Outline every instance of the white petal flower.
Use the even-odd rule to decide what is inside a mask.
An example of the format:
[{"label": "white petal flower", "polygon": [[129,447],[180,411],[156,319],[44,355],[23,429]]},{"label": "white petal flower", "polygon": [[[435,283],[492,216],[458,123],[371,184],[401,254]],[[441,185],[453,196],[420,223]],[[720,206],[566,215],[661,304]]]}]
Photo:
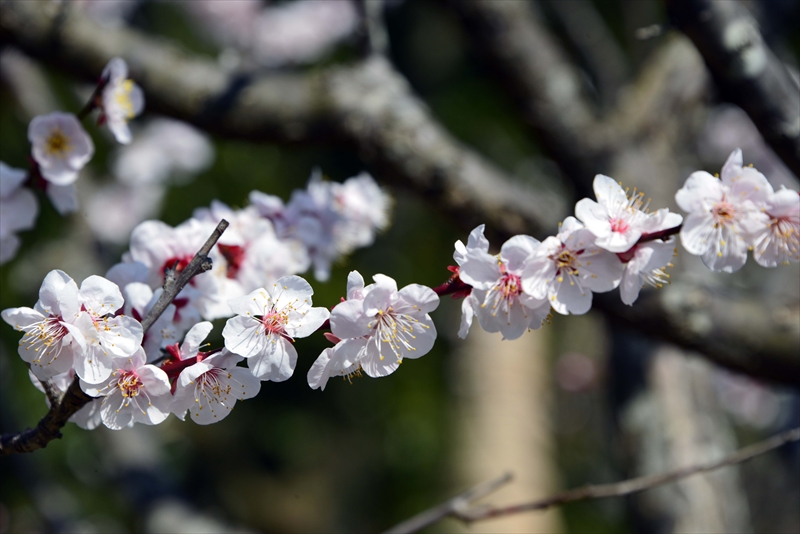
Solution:
[{"label": "white petal flower", "polygon": [[5,309],[2,313],[3,320],[24,334],[20,342],[18,351],[23,360],[31,364],[31,369],[38,378],[45,379],[67,372],[72,368],[74,360],[82,357],[85,347],[85,341],[79,329],[74,326],[74,322],[81,312],[77,285],[65,272],[54,270],[46,276],[40,289],[39,300],[33,309],[28,307]]},{"label": "white petal flower", "polygon": [[466,246],[459,240],[455,244],[455,251],[453,257],[459,266],[462,266],[466,259],[468,252],[472,250],[476,250],[481,252],[488,253],[489,247],[489,243],[484,235],[485,225],[482,224],[472,230],[468,238],[468,242]]},{"label": "white petal flower", "polygon": [[97,384],[106,380],[115,368],[114,359],[127,357],[140,350],[143,337],[142,325],[134,318],[122,315],[117,316],[113,315],[125,303],[117,285],[99,276],[90,276],[82,282],[78,295],[82,310],[72,323],[84,338],[86,345],[83,357],[75,357],[75,369],[79,377],[87,383]]},{"label": "white petal flower", "polygon": [[141,88],[128,78],[128,70],[127,65],[123,59],[117,57],[111,59],[102,72],[102,78],[106,80],[101,97],[102,118],[106,123],[118,142],[122,144],[128,144],[131,140],[131,133],[127,123],[131,119],[140,114],[144,107],[144,96]]},{"label": "white petal flower", "polygon": [[333,347],[324,350],[309,370],[307,377],[310,388],[324,390],[329,378],[339,376],[349,379],[354,376],[361,376],[361,367],[360,360],[367,342],[367,337],[342,340]]},{"label": "white petal flower", "polygon": [[74,114],[55,112],[48,115],[38,116],[31,121],[28,130],[28,137],[32,145],[32,155],[39,167],[39,171],[44,179],[56,185],[69,185],[77,179],[78,173],[88,162],[94,153],[94,144]]},{"label": "white petal flower", "polygon": [[385,229],[388,224],[388,215],[391,199],[375,182],[370,175],[364,173],[340,183],[324,179],[319,169],[314,169],[305,190],[295,190],[285,208],[280,199],[255,191],[250,194],[250,199],[260,214],[272,221],[280,240],[297,240],[303,244],[314,267],[315,277],[323,282],[329,277],[331,265],[342,255],[350,253],[356,248],[372,244],[377,230]]},{"label": "white petal flower", "polygon": [[262,380],[283,381],[292,376],[298,355],[292,344],[294,337],[306,337],[318,329],[331,316],[326,308],[312,307],[313,288],[303,279],[293,275],[280,279],[268,289],[262,288],[242,297],[230,300],[228,305],[237,316],[228,320],[223,330],[226,349],[248,359],[248,365],[255,376]]},{"label": "white petal flower", "polygon": [[140,349],[128,357],[114,359],[113,370],[108,378],[101,383],[91,384],[81,381],[81,387],[86,394],[95,397],[102,397],[100,410],[103,424],[110,429],[118,430],[135,423],[153,425],[161,423],[169,416],[172,399],[169,380],[166,373],[160,368],[145,363],[146,359],[144,350]]},{"label": "white petal flower", "polygon": [[482,250],[483,246],[471,248],[467,247],[459,273],[461,280],[474,288],[471,295],[474,305],[474,311],[482,328],[488,332],[501,332],[504,339],[518,339],[527,329],[539,329],[550,313],[550,307],[548,301],[542,297],[537,297],[523,290],[521,276],[528,262],[540,245],[539,241],[529,236],[519,235],[511,238],[502,246],[499,256],[493,256]]},{"label": "white petal flower", "polygon": [[243,400],[254,397],[260,390],[260,381],[247,370],[235,365],[243,358],[224,349],[222,351],[205,358],[182,371],[177,382],[171,411],[183,420],[187,411],[195,423],[204,425],[218,422],[227,416],[233,408],[237,400]]},{"label": "white petal flower", "polygon": [[20,242],[16,234],[20,231],[33,228],[39,211],[38,203],[34,194],[29,189],[22,187],[27,177],[27,173],[23,170],[10,167],[0,161],[0,264],[6,263],[16,255]]},{"label": "white petal flower", "polygon": [[618,286],[622,277],[623,265],[618,256],[594,245],[595,236],[573,217],[568,217],[562,224],[561,230],[557,236],[546,238],[532,255],[521,276],[521,284],[524,291],[537,299],[546,298],[554,310],[562,314],[584,314],[591,308],[592,292],[604,292],[612,290]]},{"label": "white petal flower", "polygon": [[[647,285],[659,288],[668,283],[669,276],[664,270],[667,266],[671,266],[670,260],[676,253],[674,236],[665,241],[659,239],[644,242],[636,245],[624,255],[627,259],[620,287],[621,300],[626,304],[632,305],[638,297],[641,288]],[[664,208],[652,214],[648,218],[644,227],[644,235],[655,233],[659,231],[671,228],[675,228],[682,222],[682,217]]]},{"label": "white petal flower", "polygon": [[683,210],[689,212],[680,233],[682,245],[691,254],[701,256],[705,265],[713,271],[733,272],[741,268],[746,261],[748,246],[756,236],[763,233],[769,222],[769,218],[762,210],[773,188],[763,175],[751,167],[742,168],[742,152],[738,149],[731,154],[722,170],[722,179],[717,179],[705,172],[698,171],[690,175],[683,187],[676,194],[676,201]]},{"label": "white petal flower", "polygon": [[[357,363],[371,377],[385,376],[395,371],[405,358],[420,358],[432,349],[436,336],[436,329],[428,313],[437,308],[440,298],[430,288],[416,284],[409,285],[398,291],[396,283],[392,278],[381,274],[373,276],[375,283],[360,289],[363,280],[356,271],[348,277],[348,294],[353,297],[336,306],[331,313],[331,332],[345,341],[351,341],[327,355],[320,356],[334,361],[334,374],[351,375],[357,370],[351,364]],[[318,366],[327,366],[323,361]]]},{"label": "white petal flower", "polygon": [[775,267],[780,264],[786,264],[800,261],[800,196],[798,192],[783,188],[778,191],[770,194],[766,202],[765,212],[769,219],[767,226],[752,239],[754,259],[761,265],[765,267]]},{"label": "white petal flower", "polygon": [[576,217],[596,236],[595,245],[612,252],[625,252],[635,245],[643,233],[643,225],[648,216],[647,212],[647,205],[643,201],[644,193],[634,191],[630,198],[619,184],[610,177],[598,174],[594,180],[593,186],[597,200],[583,199],[577,203],[575,209]]}]

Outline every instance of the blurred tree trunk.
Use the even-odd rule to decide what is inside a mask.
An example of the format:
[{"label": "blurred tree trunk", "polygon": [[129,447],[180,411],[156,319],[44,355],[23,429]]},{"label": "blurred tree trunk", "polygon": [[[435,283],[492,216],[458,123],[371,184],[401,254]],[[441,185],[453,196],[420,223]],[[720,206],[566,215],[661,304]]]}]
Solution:
[{"label": "blurred tree trunk", "polygon": [[[547,329],[528,333],[515,341],[501,341],[501,335],[487,333],[476,326],[469,335],[469,341],[456,355],[456,405],[458,432],[455,471],[457,486],[466,486],[498,476],[505,472],[514,472],[514,481],[489,497],[492,503],[512,503],[550,494],[559,489],[551,418],[552,386]],[[481,522],[467,527],[458,524],[459,532],[528,532],[547,533],[564,532],[565,528],[559,508],[544,512],[521,514],[497,520]],[[455,528],[455,523],[448,523],[447,528]]]},{"label": "blurred tree trunk", "polygon": [[[727,417],[721,410],[713,391],[711,381],[713,368],[701,359],[689,359],[678,349],[662,345],[656,349],[644,370],[647,387],[634,396],[620,411],[621,437],[630,455],[626,458],[630,474],[643,475],[719,458],[737,449],[737,442]],[[744,533],[752,531],[747,499],[740,481],[739,466],[733,466],[710,474],[697,476],[632,497],[633,510],[637,510],[637,530],[658,533],[712,533],[731,532]],[[631,353],[629,357],[642,357],[642,353]]]}]

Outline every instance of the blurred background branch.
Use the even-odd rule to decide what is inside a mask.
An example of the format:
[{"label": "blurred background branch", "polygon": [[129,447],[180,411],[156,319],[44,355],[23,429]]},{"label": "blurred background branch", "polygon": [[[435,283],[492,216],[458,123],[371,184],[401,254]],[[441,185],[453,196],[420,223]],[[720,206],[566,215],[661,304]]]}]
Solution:
[{"label": "blurred background branch", "polygon": [[800,176],[800,81],[790,75],[786,67],[768,46],[753,15],[742,2],[717,2],[709,0],[666,0],[669,14],[676,26],[690,38],[702,55],[723,98],[736,104],[746,111],[768,143],[795,175]]},{"label": "blurred background branch", "polygon": [[509,475],[474,487],[446,502],[387,530],[386,534],[408,534],[419,531],[448,515],[468,523],[510,515],[539,510],[585,500],[620,497],[648,490],[698,474],[709,472],[743,462],[792,442],[800,441],[800,428],[795,428],[741,449],[719,460],[686,466],[672,471],[609,484],[584,486],[541,499],[504,507],[479,506],[469,509],[470,502],[484,497],[511,479]]}]

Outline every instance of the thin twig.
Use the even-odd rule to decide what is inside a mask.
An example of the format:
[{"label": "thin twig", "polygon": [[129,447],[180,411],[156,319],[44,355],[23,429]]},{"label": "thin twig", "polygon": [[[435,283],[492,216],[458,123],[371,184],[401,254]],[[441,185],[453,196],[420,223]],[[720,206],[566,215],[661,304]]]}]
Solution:
[{"label": "thin twig", "polygon": [[190,262],[180,273],[176,280],[174,268],[170,270],[165,277],[162,295],[141,322],[143,330],[147,331],[194,276],[211,269],[211,261],[207,256],[229,224],[226,220],[222,219],[207,240]]},{"label": "thin twig", "polygon": [[[60,429],[66,424],[69,418],[94,399],[80,388],[79,379],[77,375],[63,396],[58,398],[49,381],[41,381],[51,404],[49,411],[39,422],[35,428],[16,433],[0,435],[0,456],[30,452],[45,447],[51,441],[61,437]],[[223,219],[199,251],[175,280],[173,271],[167,278],[162,295],[141,323],[144,333],[148,330],[193,276],[211,269],[211,263],[207,255],[230,223]]]},{"label": "thin twig", "polygon": [[650,489],[700,473],[709,472],[724,467],[740,463],[777,448],[787,443],[800,441],[800,427],[787,431],[752,445],[743,448],[717,461],[700,463],[659,474],[636,478],[620,482],[600,485],[590,485],[560,493],[547,498],[505,507],[476,509],[472,510],[453,510],[450,515],[467,523],[525,512],[546,509],[551,507],[584,500],[624,496]]},{"label": "thin twig", "polygon": [[506,473],[501,477],[481,483],[467,490],[437,506],[421,513],[386,530],[384,534],[403,534],[416,532],[436,523],[445,517],[460,513],[467,508],[469,504],[486,496],[496,491],[501,487],[510,482],[513,478],[512,473]]}]

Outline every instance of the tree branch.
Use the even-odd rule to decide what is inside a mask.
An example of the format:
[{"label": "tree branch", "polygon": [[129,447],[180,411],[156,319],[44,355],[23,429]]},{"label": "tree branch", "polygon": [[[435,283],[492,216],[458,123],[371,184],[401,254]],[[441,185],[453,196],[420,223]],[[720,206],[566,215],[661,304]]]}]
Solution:
[{"label": "tree branch", "polygon": [[[553,230],[565,211],[564,201],[517,182],[451,136],[412,92],[407,81],[382,57],[374,55],[359,64],[327,68],[307,74],[268,74],[250,77],[229,75],[212,60],[189,54],[156,38],[128,29],[109,30],[69,11],[69,3],[5,2],[0,13],[0,41],[18,46],[39,61],[94,81],[109,59],[118,55],[129,61],[132,75],[145,91],[149,108],[189,122],[216,134],[234,138],[289,143],[335,143],[355,150],[380,180],[411,188],[468,230],[484,222],[500,239],[523,233],[542,236]],[[572,167],[570,178],[590,191],[591,176],[604,169],[596,156],[608,152],[596,138],[632,139],[637,132],[627,130],[617,136],[591,135],[598,123],[592,110],[581,95],[577,75],[549,37],[526,21],[523,2],[475,2],[458,2],[454,8],[468,10],[494,41],[506,69],[523,62],[517,85],[528,96],[531,120],[545,125],[544,137],[552,139],[559,164]],[[731,335],[716,340],[688,328],[672,330],[669,322],[659,330],[674,344],[701,352],[714,361],[758,378],[800,384],[800,358],[795,337],[787,346],[758,348],[759,342],[745,339],[754,329],[721,328]],[[646,315],[618,306],[603,308],[615,320],[623,320],[635,328],[651,331],[654,323]],[[685,64],[687,46],[674,45],[665,56],[665,74]],[[760,320],[759,339],[787,338],[784,327]],[[660,101],[648,94],[659,90],[648,86],[634,103]],[[665,317],[664,301],[653,301],[655,317]],[[495,15],[480,23],[478,7]],[[638,115],[640,123],[646,127],[654,121]],[[727,321],[725,314],[717,314],[715,320]],[[613,124],[626,120],[622,112]],[[754,314],[767,318],[760,307]],[[527,58],[531,46],[537,55]],[[741,355],[734,359],[724,356],[729,353]],[[553,80],[562,80],[565,85],[553,85]]]},{"label": "tree branch", "polygon": [[322,69],[309,74],[275,73],[253,76],[227,74],[212,60],[184,52],[162,40],[128,29],[105,29],[69,9],[68,5],[33,2],[6,2],[0,12],[0,41],[18,46],[32,56],[52,66],[93,81],[111,57],[124,56],[134,77],[147,96],[148,109],[192,123],[210,132],[232,138],[285,143],[333,143],[353,148],[381,179],[416,190],[434,205],[471,227],[486,221],[488,226],[514,232],[541,232],[555,226],[560,217],[563,204],[558,198],[509,179],[502,171],[453,137],[431,115],[426,106],[411,92],[408,82],[379,54],[355,65]]},{"label": "tree branch", "polygon": [[[65,393],[59,399],[47,382],[42,382],[51,404],[49,411],[39,422],[35,428],[16,433],[11,433],[0,436],[0,456],[31,452],[46,447],[49,442],[61,437],[60,429],[68,422],[69,418],[94,399],[81,390],[77,375]],[[211,269],[211,262],[207,255],[230,223],[222,219],[206,242],[176,279],[173,272],[165,281],[164,292],[142,321],[143,332],[147,331],[188,282],[196,275]]]},{"label": "tree branch", "polygon": [[466,510],[471,503],[487,496],[513,480],[513,474],[507,473],[498,478],[483,482],[461,493],[439,505],[423,512],[385,531],[384,534],[403,534],[417,532],[438,522],[448,516],[461,513]]},{"label": "tree branch", "polygon": [[723,97],[739,106],[746,111],[765,139],[791,170],[800,178],[800,87],[792,78],[785,67],[764,42],[756,21],[741,2],[722,2],[710,0],[665,0],[669,15],[675,25],[691,39],[703,57]]},{"label": "tree branch", "polygon": [[580,73],[572,64],[553,36],[542,26],[532,4],[528,2],[506,2],[490,0],[473,0],[469,1],[449,0],[448,4],[459,15],[476,45],[474,50],[485,59],[485,64],[491,69],[516,103],[526,123],[536,135],[540,143],[572,180],[581,194],[591,191],[591,179],[602,167],[601,162],[605,157],[603,146],[608,138],[598,130],[599,123],[596,111],[585,95]]},{"label": "tree branch", "polygon": [[[708,472],[743,462],[792,442],[800,441],[800,428],[794,428],[760,442],[743,448],[719,460],[700,463],[659,474],[640,477],[616,483],[597,485],[589,485],[567,491],[542,499],[504,507],[479,507],[468,509],[450,504],[459,497],[454,498],[394,527],[386,532],[401,533],[412,533],[432,524],[417,519],[424,517],[436,517],[443,518],[449,516],[467,523],[506,516],[525,512],[543,510],[556,506],[579,501],[624,496],[650,489],[686,478],[696,474]],[[441,512],[448,509],[449,513],[442,515]]]}]

